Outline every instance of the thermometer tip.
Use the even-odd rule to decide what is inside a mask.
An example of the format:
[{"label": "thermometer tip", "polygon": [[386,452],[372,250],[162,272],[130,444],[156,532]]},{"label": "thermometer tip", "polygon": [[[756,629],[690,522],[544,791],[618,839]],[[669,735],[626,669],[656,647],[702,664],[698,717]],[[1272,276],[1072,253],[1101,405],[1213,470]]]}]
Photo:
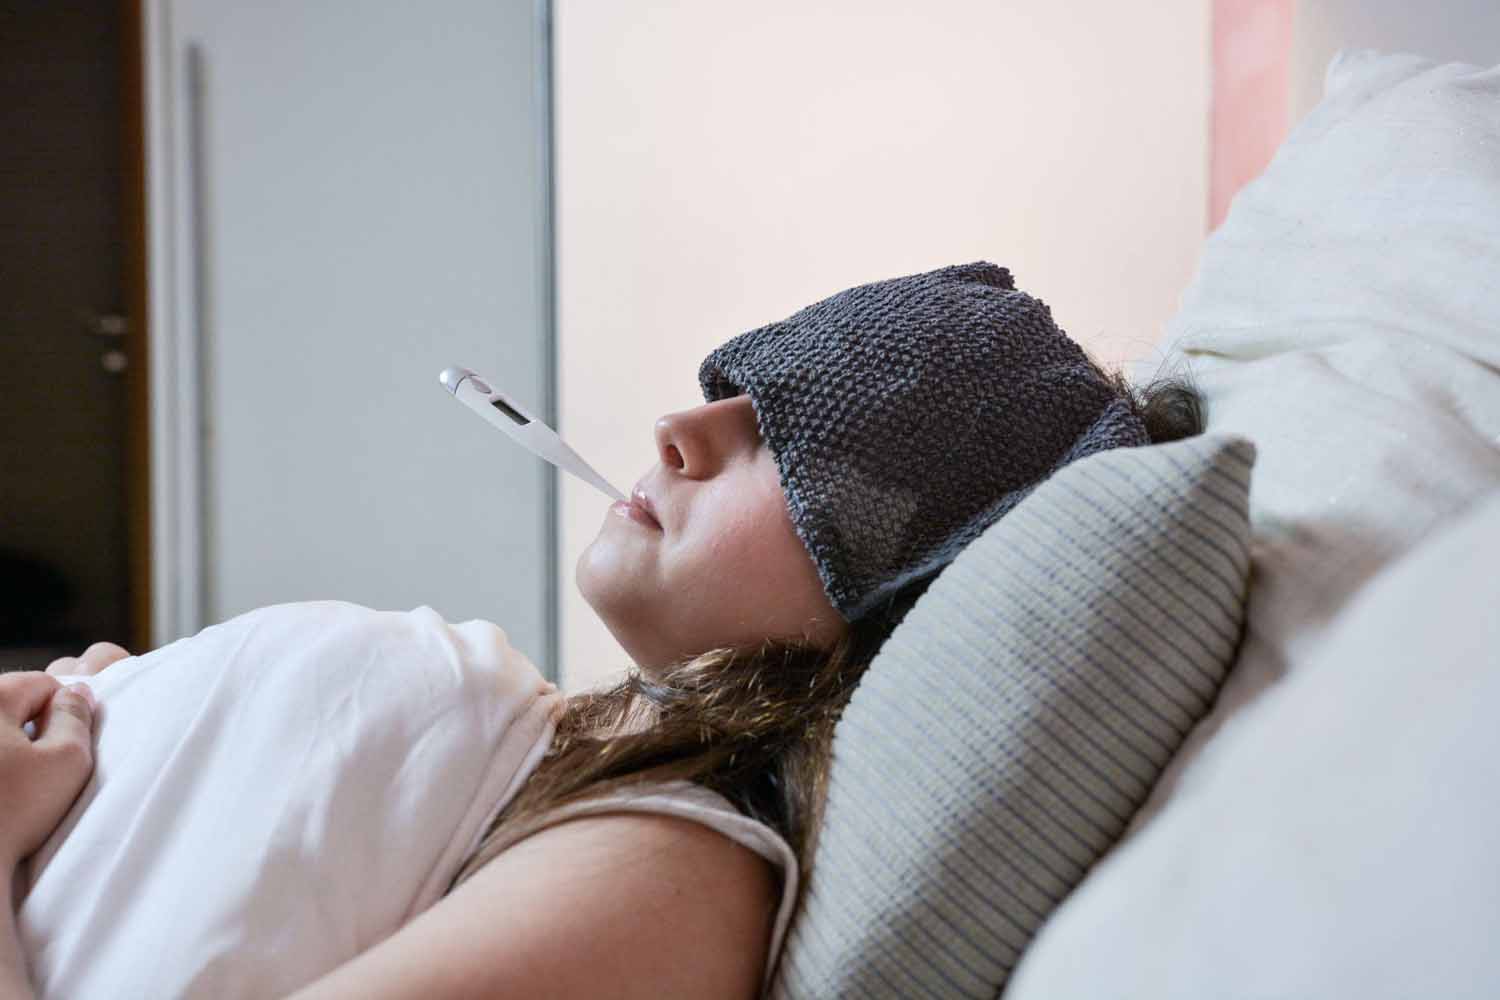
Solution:
[{"label": "thermometer tip", "polygon": [[452,366],[443,370],[438,377],[441,383],[451,394],[456,394],[459,383],[465,378],[475,375],[471,370],[456,366]]}]

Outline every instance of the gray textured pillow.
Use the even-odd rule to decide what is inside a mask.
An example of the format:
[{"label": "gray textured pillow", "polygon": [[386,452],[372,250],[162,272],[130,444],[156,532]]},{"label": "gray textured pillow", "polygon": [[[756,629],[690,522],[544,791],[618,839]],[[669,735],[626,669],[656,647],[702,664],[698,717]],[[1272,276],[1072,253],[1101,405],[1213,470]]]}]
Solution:
[{"label": "gray textured pillow", "polygon": [[1174,443],[1098,453],[1063,468],[966,548],[932,585],[889,639],[854,695],[836,732],[828,803],[803,910],[787,939],[773,993],[779,997],[994,997],[1043,921],[1120,835],[1185,735],[1210,706],[1233,660],[1241,632],[1249,566],[1248,492],[1255,447],[1242,437],[1206,435]]}]

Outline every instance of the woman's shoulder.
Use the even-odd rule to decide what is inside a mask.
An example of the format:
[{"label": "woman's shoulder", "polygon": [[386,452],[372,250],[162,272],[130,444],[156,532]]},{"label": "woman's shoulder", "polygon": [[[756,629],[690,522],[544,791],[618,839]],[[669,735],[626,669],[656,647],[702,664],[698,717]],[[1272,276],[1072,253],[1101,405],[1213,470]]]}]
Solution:
[{"label": "woman's shoulder", "polygon": [[437,997],[475,993],[557,997],[756,996],[766,985],[762,956],[770,946],[777,908],[775,878],[760,857],[702,822],[660,810],[574,810],[511,845],[435,905],[383,943],[297,996],[299,1000],[354,997]]},{"label": "woman's shoulder", "polygon": [[684,780],[629,783],[572,801],[536,816],[526,822],[498,828],[486,844],[486,861],[541,830],[572,819],[609,814],[656,814],[688,820],[715,831],[755,853],[767,861],[790,886],[794,895],[799,872],[795,855],[784,838],[767,824],[744,814],[722,795],[704,786]]},{"label": "woman's shoulder", "polygon": [[[788,928],[797,896],[800,874],[796,856],[784,837],[767,824],[741,812],[725,796],[689,780],[628,783],[565,804],[508,828],[503,823],[486,842],[484,852],[467,866],[470,871],[531,841],[534,849],[537,834],[590,819],[618,821],[608,825],[646,844],[655,838],[659,850],[668,836],[695,841],[703,851],[715,850],[774,877],[772,899],[774,913],[763,972],[768,984]],[[573,835],[585,835],[589,829],[605,830],[605,825],[573,826]],[[617,822],[634,817],[635,823]]]},{"label": "woman's shoulder", "polygon": [[667,781],[625,786],[578,805],[592,815],[613,811],[666,815],[689,820],[716,831],[761,856],[795,889],[798,872],[795,855],[784,838],[767,824],[744,814],[724,796],[704,786],[688,781]]}]

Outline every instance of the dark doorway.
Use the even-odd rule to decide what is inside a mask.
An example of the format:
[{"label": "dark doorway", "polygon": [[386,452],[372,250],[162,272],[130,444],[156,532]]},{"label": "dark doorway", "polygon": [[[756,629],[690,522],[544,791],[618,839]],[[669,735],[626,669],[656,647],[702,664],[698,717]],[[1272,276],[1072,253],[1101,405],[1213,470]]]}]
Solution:
[{"label": "dark doorway", "polygon": [[0,669],[41,669],[56,655],[76,654],[93,641],[107,639],[144,652],[150,634],[144,235],[139,4],[107,0],[61,3],[39,0],[3,0],[0,4],[0,370]]}]

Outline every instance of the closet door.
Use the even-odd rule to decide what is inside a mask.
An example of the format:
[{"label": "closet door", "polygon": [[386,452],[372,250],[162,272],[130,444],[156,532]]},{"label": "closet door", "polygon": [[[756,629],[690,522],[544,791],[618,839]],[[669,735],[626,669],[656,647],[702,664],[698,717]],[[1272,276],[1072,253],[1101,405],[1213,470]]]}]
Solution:
[{"label": "closet door", "polygon": [[553,420],[545,5],[527,0],[257,0],[157,0],[147,8],[150,108],[154,488],[158,641],[167,641],[261,605],[332,598],[398,611],[428,604],[451,622],[481,617],[502,625],[513,643],[550,674],[554,658],[554,475],[444,392],[437,374],[455,363],[483,372],[535,411]]}]

